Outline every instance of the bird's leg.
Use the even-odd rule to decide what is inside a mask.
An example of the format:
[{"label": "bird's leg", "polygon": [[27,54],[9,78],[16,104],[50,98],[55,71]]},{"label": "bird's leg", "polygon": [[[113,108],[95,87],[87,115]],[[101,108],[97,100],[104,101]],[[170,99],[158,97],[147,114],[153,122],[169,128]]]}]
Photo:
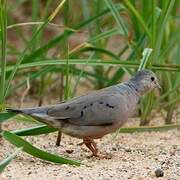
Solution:
[{"label": "bird's leg", "polygon": [[112,155],[107,153],[103,154],[105,153],[101,154],[103,153],[99,154],[98,151],[98,149],[96,145],[96,144],[93,139],[89,138],[85,138],[84,140],[83,138],[83,144],[85,144],[88,148],[89,149],[90,149],[92,153],[91,157],[94,156],[98,157],[102,159],[111,159],[112,157]]},{"label": "bird's leg", "polygon": [[59,146],[60,146],[61,141],[62,133],[61,131],[58,131],[58,137],[57,135],[56,145]]},{"label": "bird's leg", "polygon": [[96,146],[96,144],[93,139],[89,138],[85,138],[84,140],[83,138],[83,142],[87,147],[87,148],[91,150],[92,154],[92,156],[97,156],[98,150]]}]

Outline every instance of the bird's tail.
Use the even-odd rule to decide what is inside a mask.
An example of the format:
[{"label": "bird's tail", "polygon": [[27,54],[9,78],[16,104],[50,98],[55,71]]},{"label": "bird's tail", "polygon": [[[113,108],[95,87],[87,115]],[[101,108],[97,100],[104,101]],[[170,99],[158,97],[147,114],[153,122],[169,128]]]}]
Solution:
[{"label": "bird's tail", "polygon": [[14,113],[28,115],[43,123],[48,124],[48,125],[56,128],[60,128],[61,126],[61,122],[57,120],[53,117],[51,117],[47,114],[48,108],[49,107],[37,107],[35,108],[25,108],[21,109],[13,108],[9,108],[5,109],[9,112],[13,112]]},{"label": "bird's tail", "polygon": [[49,108],[48,106],[46,107],[42,107],[28,108],[24,108],[20,109],[16,108],[7,108],[6,110],[9,112],[11,112],[19,114],[24,114],[28,115],[37,114],[46,114]]},{"label": "bird's tail", "polygon": [[19,114],[20,112],[20,114],[23,113],[23,110],[19,109],[11,108],[7,108],[5,109],[9,112],[11,112]]}]

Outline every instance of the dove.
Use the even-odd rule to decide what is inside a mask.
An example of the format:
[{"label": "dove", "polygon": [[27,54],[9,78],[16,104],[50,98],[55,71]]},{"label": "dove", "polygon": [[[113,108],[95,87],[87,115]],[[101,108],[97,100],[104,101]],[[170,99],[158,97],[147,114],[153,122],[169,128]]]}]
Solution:
[{"label": "dove", "polygon": [[60,103],[46,106],[29,108],[20,109],[8,108],[7,110],[15,113],[19,113],[31,116],[36,119],[52,127],[57,128],[63,133],[78,138],[83,139],[83,142],[92,153],[93,156],[98,156],[98,149],[94,140],[95,139],[101,138],[105,135],[114,132],[119,128],[124,125],[133,114],[135,109],[137,108],[140,97],[147,93],[155,88],[160,88],[156,74],[149,70],[145,69],[140,71],[139,71],[131,78],[125,82],[98,90],[93,91],[81,96],[73,98],[65,102]]}]

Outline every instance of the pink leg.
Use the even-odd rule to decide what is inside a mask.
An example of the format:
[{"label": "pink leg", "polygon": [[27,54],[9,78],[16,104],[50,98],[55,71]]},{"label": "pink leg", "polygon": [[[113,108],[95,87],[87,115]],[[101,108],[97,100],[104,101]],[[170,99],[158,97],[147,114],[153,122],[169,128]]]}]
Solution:
[{"label": "pink leg", "polygon": [[92,156],[97,156],[98,150],[96,144],[93,139],[89,138],[85,138],[84,137],[83,142],[92,153]]}]

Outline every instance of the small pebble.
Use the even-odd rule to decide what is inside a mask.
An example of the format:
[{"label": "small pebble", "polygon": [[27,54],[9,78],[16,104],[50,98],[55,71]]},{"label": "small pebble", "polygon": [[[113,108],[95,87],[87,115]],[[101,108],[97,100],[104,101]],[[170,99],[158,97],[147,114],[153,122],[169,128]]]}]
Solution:
[{"label": "small pebble", "polygon": [[33,173],[31,172],[30,170],[27,174],[29,175]]},{"label": "small pebble", "polygon": [[65,151],[69,154],[73,153],[73,150],[68,149]]},{"label": "small pebble", "polygon": [[112,147],[113,152],[114,151],[117,151],[117,148],[116,147]]},{"label": "small pebble", "polygon": [[163,177],[164,175],[164,173],[162,169],[161,168],[157,168],[155,171],[156,178],[157,177]]},{"label": "small pebble", "polygon": [[125,148],[126,153],[127,152],[131,152],[132,150],[131,149],[127,147],[128,148]]}]

